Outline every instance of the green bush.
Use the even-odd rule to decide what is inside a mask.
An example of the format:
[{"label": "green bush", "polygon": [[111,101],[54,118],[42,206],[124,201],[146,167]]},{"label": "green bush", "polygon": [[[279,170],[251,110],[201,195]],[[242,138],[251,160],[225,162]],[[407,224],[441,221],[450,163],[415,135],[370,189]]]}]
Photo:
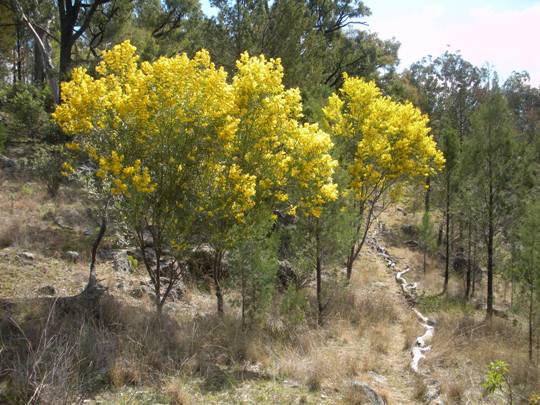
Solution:
[{"label": "green bush", "polygon": [[49,197],[54,197],[57,195],[60,185],[65,179],[61,172],[62,170],[62,166],[66,159],[62,145],[44,145],[37,149],[33,157],[32,167],[36,175],[46,183]]},{"label": "green bush", "polygon": [[7,121],[6,119],[7,130],[16,136],[44,137],[49,137],[52,127],[49,116],[54,106],[50,93],[47,89],[41,89],[32,85],[18,84],[5,90],[1,96],[0,101],[0,108],[7,113]]},{"label": "green bush", "polygon": [[283,295],[280,310],[281,314],[285,319],[289,327],[290,326],[298,326],[304,323],[306,318],[306,314],[309,309],[309,302],[303,289],[298,290],[293,286],[289,286]]}]

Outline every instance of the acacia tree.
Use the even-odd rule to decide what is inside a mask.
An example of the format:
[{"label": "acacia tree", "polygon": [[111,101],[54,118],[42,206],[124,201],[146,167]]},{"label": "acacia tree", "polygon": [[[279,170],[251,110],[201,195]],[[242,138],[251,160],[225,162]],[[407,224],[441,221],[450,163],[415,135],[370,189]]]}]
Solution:
[{"label": "acacia tree", "polygon": [[[238,173],[244,174],[249,180],[250,198],[239,201],[216,199],[211,196],[227,195],[223,192],[215,191],[213,187],[205,200],[217,207],[202,210],[210,215],[205,215],[202,227],[207,231],[206,240],[215,248],[214,279],[219,313],[223,313],[223,301],[220,283],[223,253],[234,246],[237,241],[256,230],[263,235],[271,230],[260,223],[271,224],[270,218],[275,210],[286,211],[291,214],[317,216],[320,212],[320,206],[329,200],[336,198],[336,187],[331,180],[336,163],[329,154],[332,144],[329,135],[319,130],[317,125],[301,124],[302,106],[299,89],[286,89],[283,83],[283,70],[280,61],[263,57],[250,57],[245,52],[237,63],[238,72],[233,78],[231,86],[231,100],[230,123],[228,135],[227,159],[233,163],[232,168]],[[242,287],[249,272],[240,264]],[[231,215],[239,205],[244,208],[239,215]],[[226,185],[216,184],[218,188],[229,189]],[[252,274],[257,269],[251,269]]]},{"label": "acacia tree", "polygon": [[[158,313],[181,274],[180,261],[190,249],[194,240],[204,239],[215,247],[214,278],[219,313],[224,312],[219,270],[223,254],[233,233],[251,231],[246,216],[257,207],[270,215],[276,203],[288,201],[310,209],[333,196],[332,175],[334,162],[327,152],[332,145],[328,137],[315,126],[298,124],[302,112],[298,90],[285,90],[281,83],[282,71],[279,62],[244,55],[239,64],[239,73],[229,85],[225,71],[214,67],[206,51],[200,51],[191,59],[184,55],[139,64],[135,48],[125,41],[105,53],[96,70],[99,76],[96,80],[81,68],[74,69],[73,80],[63,85],[63,102],[52,115],[66,133],[77,134],[76,141],[67,145],[71,148],[83,150],[94,162],[97,176],[103,180],[103,193],[110,193],[142,252],[144,264],[154,287]],[[171,250],[173,258],[166,269],[161,266],[165,250]],[[152,244],[148,246],[146,232],[151,232]]]},{"label": "acacia tree", "polygon": [[[153,63],[143,62],[139,66],[135,48],[126,41],[105,53],[97,69],[99,77],[95,80],[83,68],[76,68],[73,73],[73,80],[63,85],[63,102],[52,116],[66,133],[76,135],[75,142],[68,144],[69,148],[83,150],[94,163],[95,175],[102,180],[102,192],[113,196],[115,206],[121,213],[142,253],[144,264],[154,287],[158,313],[181,273],[180,260],[188,249],[196,213],[202,208],[204,192],[202,180],[208,171],[223,160],[226,137],[219,136],[227,131],[229,123],[228,115],[230,89],[226,82],[226,73],[212,64],[207,53],[201,50],[192,60],[185,55],[159,59]],[[165,270],[162,259],[166,249],[171,250],[173,258]],[[238,190],[226,190],[230,193],[242,194],[243,186]],[[214,172],[217,177],[225,176],[228,171]],[[149,231],[152,237],[150,247],[146,235]]]},{"label": "acacia tree", "polygon": [[[340,189],[345,198],[349,199],[348,209],[355,215],[351,225],[354,230],[346,263],[347,281],[351,278],[353,264],[362,248],[372,223],[377,216],[400,192],[403,185],[410,180],[422,180],[442,167],[444,160],[442,153],[437,150],[435,142],[431,136],[427,117],[409,103],[401,104],[383,95],[375,84],[361,79],[345,76],[343,86],[338,93],[333,94],[324,110],[328,127],[334,137],[341,169],[345,171]],[[378,203],[380,209],[376,210]]]}]

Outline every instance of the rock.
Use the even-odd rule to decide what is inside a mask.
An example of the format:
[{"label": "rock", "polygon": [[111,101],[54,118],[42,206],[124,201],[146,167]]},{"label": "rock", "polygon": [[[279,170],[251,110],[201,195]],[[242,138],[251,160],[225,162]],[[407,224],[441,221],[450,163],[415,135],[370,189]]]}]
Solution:
[{"label": "rock", "polygon": [[278,263],[277,281],[280,288],[284,290],[290,285],[294,285],[298,283],[298,278],[296,274],[292,268],[292,266],[289,261],[285,260],[280,260]]},{"label": "rock", "polygon": [[3,155],[0,155],[0,168],[3,169],[16,169],[18,165],[17,164],[16,160],[7,157]]},{"label": "rock", "polygon": [[35,259],[35,255],[33,253],[27,252],[22,252],[17,256],[23,260],[28,261],[32,261]]},{"label": "rock", "polygon": [[56,291],[54,287],[50,286],[43,286],[38,289],[37,292],[40,295],[54,296],[56,293]]},{"label": "rock", "polygon": [[54,224],[63,229],[70,230],[74,230],[72,229],[74,228],[66,223],[64,218],[62,217],[55,217],[53,221]]},{"label": "rock", "polygon": [[66,259],[74,263],[75,263],[79,262],[80,258],[80,256],[78,252],[74,251],[66,251],[64,254],[65,259]]},{"label": "rock", "polygon": [[412,240],[412,239],[404,242],[404,244],[411,248],[418,248],[419,244],[416,240]]},{"label": "rock", "polygon": [[387,382],[387,378],[383,376],[372,371],[368,371],[368,375],[376,382],[380,384],[384,384]]},{"label": "rock", "polygon": [[[209,244],[202,244],[192,250],[186,264],[189,270],[189,274],[196,279],[204,278],[212,275],[212,270],[215,252],[215,251]],[[222,259],[222,275],[223,279],[227,278],[229,274],[229,261],[226,253]]]},{"label": "rock", "polygon": [[362,390],[371,405],[387,405],[386,400],[381,396],[367,384],[363,382],[357,381],[352,381],[352,390]]},{"label": "rock", "polygon": [[441,387],[439,382],[435,380],[431,379],[425,381],[426,387],[425,398],[424,398],[427,403],[434,403],[432,402],[438,400],[441,394]]},{"label": "rock", "polygon": [[98,258],[105,261],[109,261],[114,259],[115,254],[115,250],[111,249],[99,249],[97,252],[97,254]]},{"label": "rock", "polygon": [[153,237],[151,230],[148,228],[144,230],[142,236],[144,247],[153,247],[154,244]]},{"label": "rock", "polygon": [[133,289],[129,292],[129,295],[134,298],[138,299],[142,298],[145,294],[147,294],[146,288],[144,286],[140,286]]},{"label": "rock", "polygon": [[[173,286],[171,290],[168,298],[172,300],[176,300],[181,299],[185,292],[185,286],[182,281],[179,278]],[[169,283],[169,279],[164,277],[160,277],[162,289],[163,293],[166,289]]]},{"label": "rock", "polygon": [[416,237],[418,234],[418,227],[412,224],[406,224],[401,226],[401,231],[406,235],[412,238]]},{"label": "rock", "polygon": [[113,266],[114,270],[120,272],[129,273],[133,271],[133,269],[126,250],[122,250],[115,252],[113,255]]}]

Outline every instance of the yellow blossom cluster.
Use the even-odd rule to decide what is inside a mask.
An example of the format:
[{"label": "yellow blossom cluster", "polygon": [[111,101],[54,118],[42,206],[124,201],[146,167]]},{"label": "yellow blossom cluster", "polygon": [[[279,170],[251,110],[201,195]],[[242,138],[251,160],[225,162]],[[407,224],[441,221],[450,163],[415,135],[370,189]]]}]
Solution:
[{"label": "yellow blossom cluster", "polygon": [[251,57],[245,52],[237,63],[238,72],[232,83],[234,102],[233,116],[238,124],[236,128],[235,159],[242,168],[257,177],[257,191],[256,195],[259,200],[273,200],[288,205],[288,212],[295,213],[297,208],[318,216],[322,205],[326,202],[337,198],[337,190],[332,178],[337,162],[331,157],[330,152],[333,146],[329,135],[320,130],[317,125],[301,124],[302,114],[301,96],[298,89],[285,89],[283,82],[283,70],[279,59],[267,59],[263,56]]},{"label": "yellow blossom cluster", "polygon": [[345,139],[355,149],[352,161],[346,162],[351,178],[351,186],[357,198],[362,201],[374,197],[378,190],[383,191],[397,185],[403,180],[423,178],[442,168],[444,164],[444,158],[430,133],[428,118],[410,103],[399,103],[383,95],[374,83],[355,78],[345,76],[343,86],[338,93],[331,96],[324,112],[328,127],[336,137]]},{"label": "yellow blossom cluster", "polygon": [[301,125],[302,107],[299,90],[285,89],[282,83],[283,73],[280,61],[243,55],[237,63],[238,72],[229,83],[225,70],[214,66],[207,51],[199,51],[191,58],[184,54],[140,63],[135,47],[126,41],[103,53],[95,78],[82,68],[74,69],[71,81],[62,84],[62,102],[53,114],[54,119],[66,133],[75,138],[65,146],[70,150],[87,154],[95,163],[96,175],[110,186],[110,191],[127,201],[144,201],[172,215],[170,223],[192,221],[194,216],[219,220],[220,225],[229,222],[242,223],[247,213],[257,206],[264,206],[269,213],[278,205],[293,211],[298,207],[316,215],[318,207],[337,196],[332,176],[336,163],[330,156],[331,138],[314,125]]}]

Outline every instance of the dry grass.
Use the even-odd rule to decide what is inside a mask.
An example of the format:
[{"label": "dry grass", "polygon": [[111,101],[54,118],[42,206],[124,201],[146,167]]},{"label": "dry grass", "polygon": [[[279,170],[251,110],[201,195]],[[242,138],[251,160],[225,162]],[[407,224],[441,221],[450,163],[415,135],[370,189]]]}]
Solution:
[{"label": "dry grass", "polygon": [[423,332],[422,328],[412,314],[411,314],[408,321],[402,323],[402,327],[404,339],[402,349],[405,351],[409,351],[416,341],[417,337],[421,335]]},{"label": "dry grass", "polygon": [[[513,325],[511,321],[495,317],[491,323],[484,322],[482,311],[474,316],[457,311],[447,311],[439,313],[437,330],[433,343],[433,350],[427,358],[426,363],[433,368],[437,370],[443,383],[443,390],[445,395],[450,403],[464,403],[472,398],[481,399],[481,385],[488,363],[497,360],[503,360],[509,364],[511,381],[518,397],[525,398],[533,392],[538,392],[539,384],[536,367],[531,367],[527,361],[526,348],[527,347],[525,330],[519,325]],[[468,377],[467,381],[454,377],[454,374]]]},{"label": "dry grass", "polygon": [[420,403],[424,403],[428,388],[423,378],[419,376],[415,376],[414,380],[413,393],[413,399],[419,402]]},{"label": "dry grass", "polygon": [[167,383],[165,385],[163,389],[164,393],[168,397],[170,405],[188,405],[191,403],[189,395],[184,388],[181,380],[177,378],[176,379],[172,379]]},{"label": "dry grass", "polygon": [[343,396],[342,405],[362,405],[370,403],[369,399],[365,393],[361,388],[353,386],[349,386],[345,391]]},{"label": "dry grass", "polygon": [[447,399],[450,404],[458,405],[462,404],[465,400],[465,393],[466,387],[464,382],[457,378],[455,378],[442,385],[443,390],[442,390]]},{"label": "dry grass", "polygon": [[[152,303],[140,300],[108,298],[101,303],[99,321],[55,318],[55,334],[62,347],[69,348],[62,365],[55,369],[51,360],[56,354],[49,346],[34,381],[48,375],[39,394],[43,404],[50,403],[59,390],[64,389],[70,393],[66,403],[75,396],[91,393],[100,388],[136,385],[136,389],[165,380],[164,392],[173,404],[188,404],[191,399],[184,381],[201,381],[200,389],[211,393],[244,381],[291,379],[316,392],[342,392],[346,404],[365,403],[363,390],[350,389],[350,380],[369,381],[374,371],[387,379],[376,387],[378,392],[388,389],[390,403],[422,403],[426,392],[426,385],[408,372],[409,350],[422,330],[398,294],[392,276],[376,256],[366,250],[354,271],[351,286],[347,288],[337,283],[325,283],[326,295],[332,298],[325,312],[325,326],[316,328],[313,313],[306,313],[307,322],[292,326],[278,314],[272,314],[260,328],[242,332],[236,308],[227,307],[227,317],[221,319],[214,315],[213,296],[193,290],[173,307],[177,310],[159,324],[155,321]],[[76,199],[49,201],[40,186],[33,185],[25,191],[17,189],[14,182],[3,180],[11,196],[0,195],[0,209],[8,209],[8,218],[0,219],[0,244],[12,246],[2,252],[13,258],[22,249],[40,252],[32,265],[20,269],[13,265],[13,282],[34,272],[43,280],[54,270],[60,278],[45,279],[55,286],[73,278],[70,292],[80,285],[79,272],[86,277],[86,263],[63,272],[63,261],[49,259],[73,244],[90,242],[79,239],[82,228],[76,225],[73,231],[60,228],[44,217],[48,212],[64,217],[69,224],[82,220]],[[469,394],[463,388],[473,384],[479,386],[487,361],[505,358],[510,364],[514,382],[531,387],[536,375],[526,364],[522,355],[512,355],[513,347],[523,347],[523,336],[506,321],[495,320],[490,328],[477,318],[446,310],[440,313],[432,352],[427,355],[426,367],[433,368],[442,381],[447,381],[447,371],[465,370],[476,379],[443,384],[445,396],[457,404]],[[32,369],[31,353],[22,345],[15,347],[10,345],[0,354],[3,365],[17,360],[9,374],[10,383],[16,386],[20,397],[26,399],[35,392],[36,383],[28,384],[28,370]],[[43,331],[45,313],[30,313],[25,309],[14,315],[34,347],[38,347]],[[417,264],[418,252],[396,249],[403,261]],[[99,267],[99,274],[107,277],[106,282],[113,291],[118,276]],[[436,269],[427,274],[435,291],[439,289],[440,277]],[[20,338],[20,333],[10,329],[14,339]],[[5,322],[0,327],[3,338],[6,326]],[[67,381],[61,384],[60,375]],[[274,307],[279,307],[279,296]]]},{"label": "dry grass", "polygon": [[372,350],[374,350],[377,354],[381,355],[385,355],[389,353],[389,349],[391,344],[392,344],[391,335],[393,331],[387,325],[379,323],[374,327],[370,328],[370,336],[369,338]]},{"label": "dry grass", "polygon": [[85,254],[91,245],[93,236],[84,234],[85,230],[93,233],[96,227],[95,221],[88,216],[86,208],[82,201],[83,197],[81,191],[74,188],[62,188],[58,196],[52,200],[47,194],[46,186],[40,182],[9,178],[0,174],[0,210],[3,214],[0,218],[0,248],[13,247],[17,249],[38,252],[46,256],[59,257],[67,250],[74,250]]}]

